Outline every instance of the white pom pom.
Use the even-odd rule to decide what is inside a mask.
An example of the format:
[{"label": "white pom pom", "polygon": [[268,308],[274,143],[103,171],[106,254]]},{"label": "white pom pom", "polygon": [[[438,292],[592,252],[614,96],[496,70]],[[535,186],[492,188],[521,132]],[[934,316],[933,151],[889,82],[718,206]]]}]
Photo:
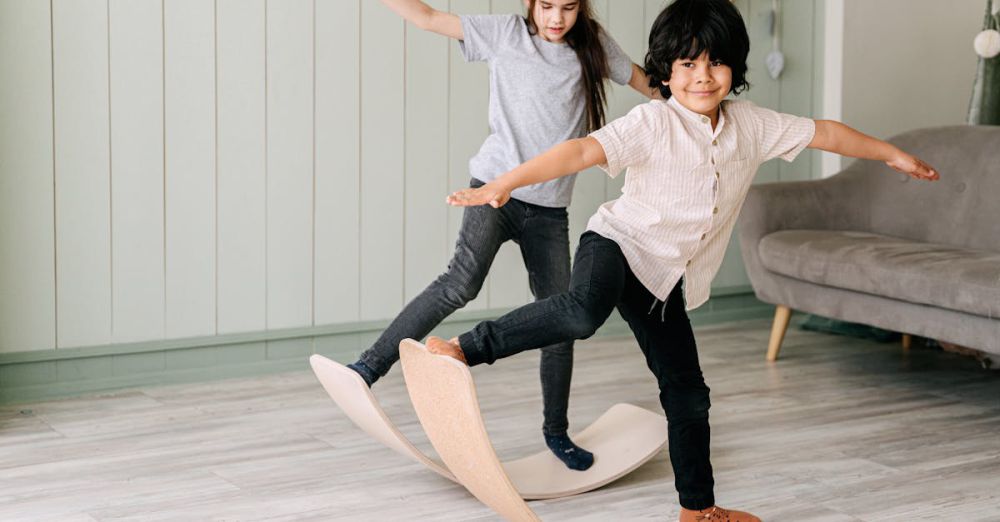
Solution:
[{"label": "white pom pom", "polygon": [[1000,33],[996,30],[991,29],[980,32],[974,39],[974,47],[977,54],[984,58],[992,58],[1000,54]]},{"label": "white pom pom", "polygon": [[765,59],[765,63],[768,71],[771,78],[777,80],[781,73],[784,67],[784,55],[779,51],[775,50],[770,52]]}]

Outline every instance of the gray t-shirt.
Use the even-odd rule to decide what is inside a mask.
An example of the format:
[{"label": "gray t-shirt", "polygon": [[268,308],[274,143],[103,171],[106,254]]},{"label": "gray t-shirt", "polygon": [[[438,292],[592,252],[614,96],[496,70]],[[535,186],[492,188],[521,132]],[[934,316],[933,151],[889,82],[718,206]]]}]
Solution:
[{"label": "gray t-shirt", "polygon": [[[487,61],[490,69],[489,135],[469,164],[471,176],[488,182],[561,142],[584,136],[586,129],[586,103],[580,62],[574,50],[566,44],[555,44],[529,33],[525,19],[517,15],[471,15],[460,17],[464,38],[459,44],[466,61]],[[570,203],[575,178],[574,174],[557,179],[516,189],[511,196],[525,202],[548,207],[567,207]],[[602,32],[601,38],[608,61],[610,79],[625,86],[630,80],[632,62],[611,37]]]}]

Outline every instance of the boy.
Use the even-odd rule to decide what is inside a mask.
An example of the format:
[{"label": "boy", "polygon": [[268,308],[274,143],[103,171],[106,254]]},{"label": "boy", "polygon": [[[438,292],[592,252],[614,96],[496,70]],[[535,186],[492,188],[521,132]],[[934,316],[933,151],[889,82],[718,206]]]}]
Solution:
[{"label": "boy", "polygon": [[697,349],[686,311],[705,302],[752,178],[760,164],[777,156],[791,162],[806,146],[854,157],[885,161],[895,169],[919,179],[937,180],[938,174],[925,163],[889,144],[832,121],[818,121],[779,113],[744,102],[724,99],[745,89],[749,40],[742,17],[728,0],[677,0],[659,15],[651,31],[645,66],[651,85],[659,88],[666,101],[653,100],[586,137],[565,142],[481,187],[457,192],[448,197],[450,205],[504,205],[513,189],[599,165],[612,176],[629,169],[622,196],[601,206],[591,219],[575,256],[569,292],[529,304],[449,341],[433,337],[427,339],[428,350],[476,365],[564,340],[588,338],[616,308],[629,324],[658,383],[660,401],[669,422],[669,450],[681,506],[680,521],[760,521],[752,514],[715,507],[709,448],[709,393],[698,362]]}]

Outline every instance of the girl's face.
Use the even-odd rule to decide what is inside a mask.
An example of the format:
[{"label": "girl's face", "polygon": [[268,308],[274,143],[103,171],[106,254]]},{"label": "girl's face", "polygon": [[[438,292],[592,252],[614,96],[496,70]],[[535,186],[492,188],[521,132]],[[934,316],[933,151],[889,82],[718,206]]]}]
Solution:
[{"label": "girl's face", "polygon": [[[540,37],[547,41],[554,43],[563,43],[565,36],[576,23],[581,1],[577,0],[535,0],[532,14]],[[530,0],[525,0],[526,5],[530,8]]]},{"label": "girl's face", "polygon": [[732,69],[719,60],[711,61],[707,52],[703,52],[700,56],[694,59],[683,58],[674,61],[672,65],[670,80],[662,82],[669,87],[672,95],[685,107],[695,112],[712,118],[713,125],[717,122],[718,110],[721,103],[730,91],[732,83]]}]

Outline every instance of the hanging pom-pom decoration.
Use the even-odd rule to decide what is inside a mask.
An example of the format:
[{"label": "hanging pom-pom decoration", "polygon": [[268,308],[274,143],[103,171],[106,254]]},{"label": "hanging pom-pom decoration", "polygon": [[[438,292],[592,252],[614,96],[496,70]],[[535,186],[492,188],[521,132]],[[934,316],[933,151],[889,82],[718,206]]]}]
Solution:
[{"label": "hanging pom-pom decoration", "polygon": [[982,57],[988,59],[1000,55],[1000,31],[989,29],[981,32],[974,38],[974,48],[977,54]]},{"label": "hanging pom-pom decoration", "polygon": [[765,58],[765,66],[771,78],[777,81],[783,70],[785,61],[784,56],[780,49],[780,8],[778,0],[772,0],[772,9],[770,13],[770,33],[772,37],[772,49]]},{"label": "hanging pom-pom decoration", "polygon": [[771,78],[777,80],[784,68],[784,57],[783,53],[777,50],[773,50],[765,57],[765,64]]}]

